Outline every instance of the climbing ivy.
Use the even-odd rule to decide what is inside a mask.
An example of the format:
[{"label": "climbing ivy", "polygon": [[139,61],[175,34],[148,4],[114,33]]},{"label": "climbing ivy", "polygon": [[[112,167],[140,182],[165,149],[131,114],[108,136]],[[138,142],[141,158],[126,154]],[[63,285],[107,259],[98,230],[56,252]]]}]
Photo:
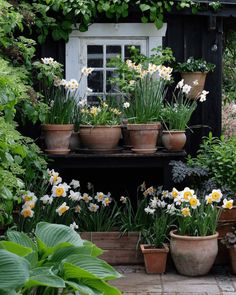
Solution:
[{"label": "climbing ivy", "polygon": [[171,12],[174,9],[191,9],[192,13],[196,13],[203,8],[215,9],[220,7],[219,1],[215,1],[213,6],[205,3],[200,5],[200,1],[184,0],[128,0],[17,0],[9,0],[17,9],[21,16],[22,14],[26,20],[26,24],[30,30],[34,28],[37,33],[39,42],[43,43],[50,32],[54,40],[63,40],[67,41],[73,26],[79,23],[79,31],[86,31],[89,25],[96,21],[97,18],[106,18],[116,22],[122,19],[129,18],[130,12],[135,9],[140,16],[140,21],[144,23],[151,22],[155,24],[158,29],[162,27],[165,13]]}]

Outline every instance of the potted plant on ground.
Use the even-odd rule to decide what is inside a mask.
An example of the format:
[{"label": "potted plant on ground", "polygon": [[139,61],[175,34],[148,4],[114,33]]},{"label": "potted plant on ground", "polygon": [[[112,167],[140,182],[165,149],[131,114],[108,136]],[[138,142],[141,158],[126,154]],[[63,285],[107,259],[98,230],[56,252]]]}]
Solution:
[{"label": "potted plant on ground", "polygon": [[177,65],[177,69],[181,74],[182,78],[184,79],[184,83],[189,85],[192,87],[188,94],[188,98],[193,99],[194,99],[199,96],[202,91],[203,91],[205,83],[207,73],[214,70],[215,66],[214,64],[206,62],[205,60],[201,59],[196,59],[193,57],[189,57],[186,62],[179,62]]},{"label": "potted plant on ground", "polygon": [[224,198],[220,190],[214,190],[208,195],[198,198],[194,191],[186,187],[184,190],[179,192],[174,188],[172,192],[173,200],[173,211],[177,219],[177,230],[175,230],[170,232],[170,250],[175,265],[179,273],[188,276],[198,276],[207,274],[211,268],[215,260],[218,250],[218,234],[216,231],[217,224],[221,210],[219,206],[221,202],[223,203],[222,207],[224,208],[231,209],[233,205],[233,200]]},{"label": "potted plant on ground", "polygon": [[186,137],[185,130],[193,112],[197,108],[197,104],[196,100],[198,97],[200,102],[205,102],[208,91],[203,90],[196,98],[195,100],[190,100],[188,97],[189,91],[190,93],[192,87],[190,85],[184,84],[184,80],[181,80],[176,86],[173,92],[172,98],[171,102],[166,102],[162,112],[162,121],[164,126],[166,130],[162,131],[162,142],[165,148],[170,151],[178,151],[182,150],[185,145],[186,141]]},{"label": "potted plant on ground", "polygon": [[233,227],[231,232],[227,232],[223,238],[221,239],[221,243],[227,247],[229,254],[230,260],[231,272],[234,274],[236,274],[236,231],[234,227]]},{"label": "potted plant on ground", "polygon": [[121,135],[121,118],[122,112],[117,108],[104,101],[100,101],[99,106],[92,106],[84,105],[80,110],[80,136],[81,142],[85,148],[92,152],[113,152],[117,151],[119,142]]},{"label": "potted plant on ground", "polygon": [[169,234],[170,225],[173,224],[173,220],[172,215],[168,214],[167,205],[167,198],[161,193],[160,189],[155,189],[150,200],[149,205],[145,208],[145,212],[150,215],[151,219],[149,225],[141,230],[141,243],[140,247],[142,252],[144,256],[145,268],[147,273],[164,273],[166,269],[166,264],[169,248],[166,243],[167,237],[168,232]]}]

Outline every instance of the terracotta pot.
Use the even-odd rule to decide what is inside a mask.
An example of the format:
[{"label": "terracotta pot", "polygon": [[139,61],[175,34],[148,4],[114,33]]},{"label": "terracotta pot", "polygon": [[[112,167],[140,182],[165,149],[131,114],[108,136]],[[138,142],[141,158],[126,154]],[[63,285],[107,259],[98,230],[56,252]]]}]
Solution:
[{"label": "terracotta pot", "polygon": [[71,151],[75,151],[80,148],[80,141],[79,132],[72,132],[72,135],[71,135],[69,147]]},{"label": "terracotta pot", "polygon": [[140,236],[139,232],[130,232],[122,235],[120,232],[114,232],[84,232],[80,233],[81,238],[88,240],[92,242],[104,250],[104,253],[99,257],[104,260],[108,263],[112,265],[122,265],[143,264],[143,256],[140,249],[137,246],[139,242]]},{"label": "terracotta pot", "polygon": [[163,131],[162,134],[162,142],[165,148],[170,151],[180,151],[184,148],[186,141],[186,136],[185,131],[175,131],[169,130],[171,131]]},{"label": "terracotta pot", "polygon": [[144,256],[145,268],[147,273],[155,273],[157,274],[164,273],[166,269],[166,265],[167,257],[169,250],[168,246],[165,244],[163,244],[163,248],[157,249],[159,248],[155,248],[150,245],[141,244],[140,247],[142,252]]},{"label": "terracotta pot", "polygon": [[215,260],[218,250],[218,244],[217,240],[218,236],[218,233],[208,236],[197,237],[193,236],[184,236],[176,234],[176,231],[171,231],[170,234],[171,239],[170,242],[170,247],[171,255],[177,270],[180,274],[188,276],[198,276],[207,274],[210,270]]},{"label": "terracotta pot", "polygon": [[[184,83],[189,85],[192,87],[190,91],[187,96],[188,98],[192,99],[196,99],[197,97],[202,91],[204,89],[207,72],[182,72],[181,75],[184,80]],[[198,85],[194,85],[194,81],[198,81]]]},{"label": "terracotta pot", "polygon": [[160,127],[161,129],[161,125],[158,121],[157,123],[143,124],[127,124],[127,128],[129,132],[130,138],[130,142],[132,146],[131,150],[137,153],[152,154],[156,152],[157,148],[157,140],[159,132]]},{"label": "terracotta pot", "polygon": [[121,136],[121,127],[120,125],[104,126],[101,125],[97,126],[93,126],[81,125],[80,128],[80,138],[83,145],[86,148],[100,152],[112,150],[116,150],[119,141]]},{"label": "terracotta pot", "polygon": [[236,274],[236,249],[235,247],[232,247],[228,248],[230,260],[231,272],[234,274]]},{"label": "terracotta pot", "polygon": [[70,139],[74,126],[73,124],[45,124],[46,125],[42,125],[42,130],[44,134],[45,143],[47,148],[45,151],[48,153],[53,154],[68,154],[70,151],[69,147]]},{"label": "terracotta pot", "polygon": [[236,222],[236,206],[233,206],[232,209],[223,209],[221,212],[219,219],[220,222]]}]

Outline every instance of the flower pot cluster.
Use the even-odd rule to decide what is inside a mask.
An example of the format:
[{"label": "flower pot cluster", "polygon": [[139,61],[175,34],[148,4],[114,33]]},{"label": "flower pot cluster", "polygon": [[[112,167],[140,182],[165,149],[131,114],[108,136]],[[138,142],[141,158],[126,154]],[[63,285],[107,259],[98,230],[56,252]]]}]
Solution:
[{"label": "flower pot cluster", "polygon": [[[169,151],[182,151],[186,142],[185,131],[192,114],[197,107],[197,101],[204,102],[209,91],[203,90],[204,84],[204,78],[210,69],[209,64],[201,60],[188,59],[185,66],[183,62],[179,70],[186,71],[182,74],[183,79],[176,85],[172,94],[171,100],[167,99],[167,93],[173,82],[172,74],[173,68],[165,66],[155,60],[155,64],[149,57],[140,62],[130,60],[122,61],[118,59],[112,62],[118,78],[111,82],[123,93],[122,100],[118,101],[100,99],[99,104],[94,105],[87,102],[86,96],[81,99],[79,91],[80,82],[92,72],[93,68],[83,68],[79,81],[74,79],[68,80],[61,79],[62,73],[60,64],[50,58],[45,58],[36,64],[44,87],[43,95],[47,98],[48,108],[42,126],[42,130],[45,143],[45,152],[52,154],[68,154],[75,141],[76,131],[81,145],[80,150],[91,152],[115,152],[120,150],[119,145],[123,136],[124,146],[129,147],[133,153],[152,154],[157,151],[157,143],[161,142],[165,149]],[[53,75],[48,76],[49,69]],[[47,74],[44,78],[45,68]],[[198,71],[195,75],[192,71]]]},{"label": "flower pot cluster", "polygon": [[166,271],[166,263],[169,252],[177,269],[181,275],[195,276],[207,274],[214,263],[218,250],[218,239],[217,224],[222,210],[232,210],[234,200],[224,197],[221,191],[215,189],[207,195],[196,195],[195,191],[187,187],[180,192],[175,188],[170,191],[163,191],[161,187],[146,187],[145,182],[138,187],[137,204],[137,210],[134,210],[132,202],[128,197],[122,196],[119,201],[112,198],[110,193],[96,192],[92,184],[88,183],[84,192],[78,180],[73,180],[68,184],[63,181],[59,174],[53,170],[48,170],[48,176],[45,183],[44,195],[37,195],[31,191],[26,191],[22,196],[22,208],[20,212],[20,217],[17,223],[20,230],[28,232],[33,230],[38,221],[43,221],[64,224],[81,233],[81,237],[94,243],[106,251],[100,257],[112,264],[136,264],[144,261],[147,273],[162,273]]}]

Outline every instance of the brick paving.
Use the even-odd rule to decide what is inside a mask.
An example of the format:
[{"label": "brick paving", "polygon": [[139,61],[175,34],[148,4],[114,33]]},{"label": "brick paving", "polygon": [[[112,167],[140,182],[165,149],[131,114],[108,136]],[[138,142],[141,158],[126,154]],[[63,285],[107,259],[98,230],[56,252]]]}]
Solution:
[{"label": "brick paving", "polygon": [[221,266],[214,266],[211,272],[207,276],[197,277],[188,277],[177,274],[174,268],[168,269],[166,274],[156,275],[146,274],[144,266],[135,265],[137,266],[117,266],[116,268],[124,277],[118,280],[112,282],[112,284],[118,287],[124,295],[236,295],[236,276],[231,275],[227,267]]}]

